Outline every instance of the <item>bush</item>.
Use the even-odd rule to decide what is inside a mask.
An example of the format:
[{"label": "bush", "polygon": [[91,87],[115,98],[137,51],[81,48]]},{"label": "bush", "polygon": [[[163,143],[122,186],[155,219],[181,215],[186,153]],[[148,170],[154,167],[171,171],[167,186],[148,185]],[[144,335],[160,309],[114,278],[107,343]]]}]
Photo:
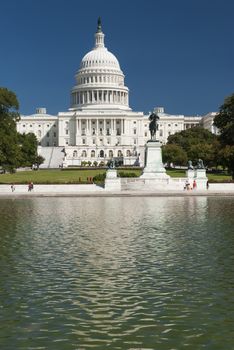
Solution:
[{"label": "bush", "polygon": [[103,174],[99,174],[93,177],[93,182],[95,183],[99,183],[97,184],[104,183],[105,181],[106,175],[105,173]]},{"label": "bush", "polygon": [[120,171],[118,174],[119,177],[124,177],[122,178],[126,177],[125,178],[133,177],[137,177],[137,175],[133,172],[124,172]]}]

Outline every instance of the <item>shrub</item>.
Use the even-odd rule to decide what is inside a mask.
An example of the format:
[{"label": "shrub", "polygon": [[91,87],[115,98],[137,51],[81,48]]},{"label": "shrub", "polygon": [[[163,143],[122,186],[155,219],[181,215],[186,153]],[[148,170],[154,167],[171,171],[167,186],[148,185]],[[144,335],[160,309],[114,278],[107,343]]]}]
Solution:
[{"label": "shrub", "polygon": [[120,171],[118,174],[119,177],[126,177],[124,178],[128,177],[126,178],[131,177],[137,177],[137,175],[133,172],[126,172]]},{"label": "shrub", "polygon": [[104,173],[102,174],[97,174],[97,175],[93,177],[93,182],[95,183],[99,183],[97,184],[103,183],[105,182],[106,174]]}]

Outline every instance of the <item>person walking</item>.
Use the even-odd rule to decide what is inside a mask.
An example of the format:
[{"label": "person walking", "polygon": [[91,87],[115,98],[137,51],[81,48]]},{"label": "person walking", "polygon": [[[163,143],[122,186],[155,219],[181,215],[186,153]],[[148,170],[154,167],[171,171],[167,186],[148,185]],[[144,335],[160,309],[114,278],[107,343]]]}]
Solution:
[{"label": "person walking", "polygon": [[195,179],[194,178],[193,185],[193,190],[197,189],[197,184]]},{"label": "person walking", "polygon": [[185,189],[188,190],[190,190],[190,183],[188,179],[186,179],[185,185]]}]

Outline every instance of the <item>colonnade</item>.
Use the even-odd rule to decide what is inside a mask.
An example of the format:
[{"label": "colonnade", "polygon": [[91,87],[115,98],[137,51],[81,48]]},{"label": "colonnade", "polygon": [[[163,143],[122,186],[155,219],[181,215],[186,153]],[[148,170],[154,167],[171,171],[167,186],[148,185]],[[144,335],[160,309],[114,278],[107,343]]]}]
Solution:
[{"label": "colonnade", "polygon": [[73,92],[72,95],[72,105],[93,104],[104,104],[106,103],[111,104],[115,104],[128,105],[128,93],[126,92],[114,90],[102,90],[98,89],[100,90],[88,90]]},{"label": "colonnade", "polygon": [[117,135],[121,135],[125,134],[125,119],[123,118],[111,118],[107,119],[91,118],[77,118],[76,121],[76,129],[77,135],[84,136],[91,135],[100,136]]}]

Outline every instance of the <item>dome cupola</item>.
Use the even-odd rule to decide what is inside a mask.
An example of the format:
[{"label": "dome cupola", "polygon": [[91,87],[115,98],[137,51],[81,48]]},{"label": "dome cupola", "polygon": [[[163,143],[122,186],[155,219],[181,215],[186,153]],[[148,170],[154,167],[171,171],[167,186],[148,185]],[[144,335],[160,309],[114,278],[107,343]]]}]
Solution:
[{"label": "dome cupola", "polygon": [[97,30],[95,34],[95,45],[93,49],[84,56],[81,62],[80,67],[76,75],[76,84],[73,88],[71,94],[71,109],[98,109],[102,108],[107,109],[120,109],[129,110],[128,99],[128,88],[124,84],[124,75],[121,69],[117,58],[105,47],[104,40],[105,35],[102,31],[101,20],[99,16]]}]

